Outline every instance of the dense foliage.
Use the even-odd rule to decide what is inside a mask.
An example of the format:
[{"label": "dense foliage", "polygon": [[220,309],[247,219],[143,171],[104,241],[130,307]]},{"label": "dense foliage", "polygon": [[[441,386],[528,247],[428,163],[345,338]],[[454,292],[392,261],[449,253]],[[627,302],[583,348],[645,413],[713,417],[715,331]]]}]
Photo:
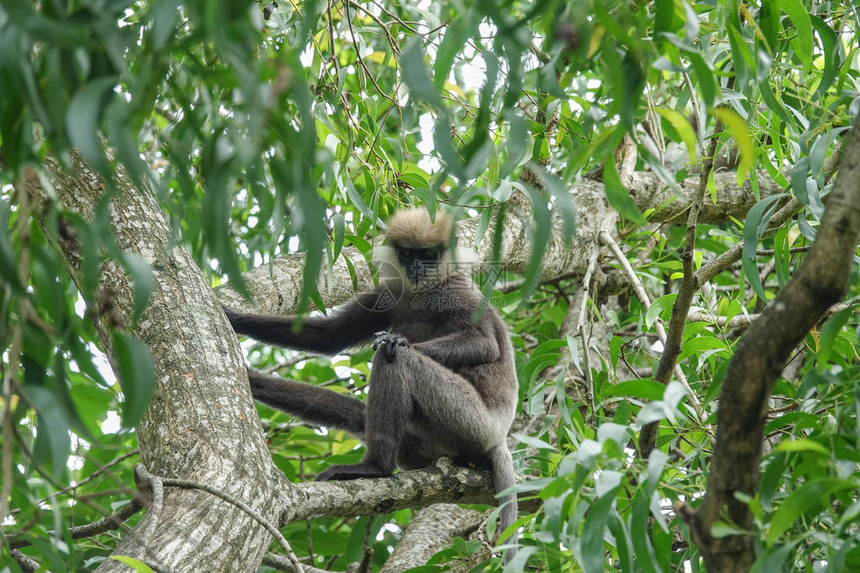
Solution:
[{"label": "dense foliage", "polygon": [[[285,253],[306,252],[302,309],[322,306],[316,278],[350,245],[370,259],[372,241],[396,207],[413,203],[453,209],[459,218],[479,218],[476,240],[498,244],[504,235],[498,208],[515,195],[532,203],[531,264],[519,274],[492,275],[491,296],[510,326],[517,353],[523,420],[515,461],[530,480],[519,488],[543,501],[538,511],[521,514],[522,550],[513,567],[553,571],[700,571],[700,555],[672,504],[696,503],[706,489],[722,378],[744,328],[791,278],[816,235],[844,137],[860,107],[859,14],[847,3],[814,0],[603,2],[302,2],[95,0],[0,1],[0,343],[2,350],[2,521],[4,535],[23,534],[29,555],[53,571],[90,569],[110,554],[123,530],[73,542],[68,527],[97,521],[130,499],[137,443],[133,430],[154,391],[153,361],[142,342],[118,328],[112,335],[112,372],[99,345],[92,313],[106,313],[97,277],[104,261],[117,261],[134,277],[140,314],[152,289],[152,274],[139,258],[120,252],[109,227],[116,169],[156,196],[179,245],[188,249],[215,286],[227,281],[241,290],[241,274]],[[771,399],[759,492],[748,500],[754,515],[758,571],[848,571],[860,568],[860,445],[859,268],[855,259],[849,296],[797,348]],[[652,374],[663,351],[656,328],[669,321],[683,269],[686,215],[670,222],[656,217],[663,204],[640,211],[615,154],[627,134],[639,147],[634,171],[655,173],[669,187],[702,173],[709,148],[758,201],[748,214],[696,226],[693,262],[697,270],[743,240],[744,256],[696,293],[678,364],[697,401],[676,380],[664,386]],[[653,302],[648,309],[628,285],[588,301],[584,333],[567,329],[575,293],[586,286],[582,274],[546,276],[540,266],[553,224],[569,235],[570,193],[584,177],[601,178],[610,205],[621,214],[615,237]],[[414,512],[316,520],[289,524],[283,531],[300,558],[339,571],[373,550],[370,567],[380,567]],[[307,480],[332,463],[350,463],[362,455],[352,437],[301,426],[283,414],[261,407],[274,462],[291,480]],[[51,180],[42,166],[48,156],[63,161],[75,147],[105,182],[107,194],[92,222],[50,204],[42,217],[23,189],[29,177]],[[296,379],[360,393],[366,383],[370,350],[327,360],[246,344],[251,364]],[[457,542],[421,571],[435,571],[462,561],[478,571],[502,567],[474,540]],[[55,249],[71,235],[81,244],[81,281],[72,282]],[[644,423],[660,421],[655,450],[646,460],[637,455],[636,439]],[[789,195],[801,202],[798,214],[772,230],[767,223]],[[597,264],[600,275],[626,277],[606,249]],[[729,195],[708,168],[706,202]],[[738,534],[737,525],[723,521],[714,533]],[[759,193],[767,181],[784,193]]]}]

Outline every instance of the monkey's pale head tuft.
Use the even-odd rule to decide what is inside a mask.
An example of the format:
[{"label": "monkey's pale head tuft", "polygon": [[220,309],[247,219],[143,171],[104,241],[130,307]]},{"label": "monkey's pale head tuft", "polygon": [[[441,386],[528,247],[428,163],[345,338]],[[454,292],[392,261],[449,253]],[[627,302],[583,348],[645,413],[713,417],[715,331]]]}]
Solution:
[{"label": "monkey's pale head tuft", "polygon": [[449,214],[437,211],[435,222],[431,222],[430,216],[426,208],[419,207],[399,210],[389,219],[388,224],[387,238],[391,245],[403,248],[423,248],[440,246],[447,249],[453,226],[453,222]]}]

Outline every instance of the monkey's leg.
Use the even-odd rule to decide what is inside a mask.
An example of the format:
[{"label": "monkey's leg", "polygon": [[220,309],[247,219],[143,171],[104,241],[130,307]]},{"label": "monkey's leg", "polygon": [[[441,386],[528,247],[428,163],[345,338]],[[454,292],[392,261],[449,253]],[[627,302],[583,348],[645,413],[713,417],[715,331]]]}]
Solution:
[{"label": "monkey's leg", "polygon": [[381,350],[374,357],[367,404],[365,433],[366,455],[361,464],[333,466],[318,476],[318,480],[387,476],[394,472],[398,452],[401,446],[408,422],[417,409],[433,431],[427,440],[445,443],[451,451],[479,457],[490,448],[504,441],[505,424],[494,423],[491,415],[474,386],[465,379],[410,347],[400,347],[391,361]]},{"label": "monkey's leg", "polygon": [[261,373],[249,368],[248,374],[254,398],[267,405],[281,410],[310,423],[342,429],[362,438],[365,431],[365,404],[357,398],[307,384]]}]

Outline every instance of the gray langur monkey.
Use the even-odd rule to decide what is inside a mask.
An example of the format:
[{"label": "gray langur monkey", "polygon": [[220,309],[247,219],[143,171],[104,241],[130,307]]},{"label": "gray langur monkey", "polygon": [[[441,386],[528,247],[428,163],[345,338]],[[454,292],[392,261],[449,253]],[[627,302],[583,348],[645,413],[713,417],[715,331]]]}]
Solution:
[{"label": "gray langur monkey", "polygon": [[[254,399],[311,423],[346,430],[363,440],[367,451],[359,464],[332,466],[319,475],[317,480],[343,480],[391,475],[396,467],[405,470],[425,468],[444,456],[452,457],[456,464],[491,469],[497,493],[514,486],[516,481],[506,436],[516,412],[518,385],[509,333],[495,309],[485,301],[468,274],[458,266],[449,247],[453,224],[449,216],[440,212],[433,223],[425,208],[399,210],[389,221],[379,286],[358,296],[329,314],[302,317],[298,333],[293,330],[297,317],[244,314],[224,309],[235,331],[265,343],[331,355],[371,341],[375,349],[366,404],[354,397],[248,369]],[[501,532],[517,520],[517,497],[510,493],[501,499]],[[506,564],[514,557],[515,547],[505,553]],[[475,310],[485,306],[477,321]]]}]

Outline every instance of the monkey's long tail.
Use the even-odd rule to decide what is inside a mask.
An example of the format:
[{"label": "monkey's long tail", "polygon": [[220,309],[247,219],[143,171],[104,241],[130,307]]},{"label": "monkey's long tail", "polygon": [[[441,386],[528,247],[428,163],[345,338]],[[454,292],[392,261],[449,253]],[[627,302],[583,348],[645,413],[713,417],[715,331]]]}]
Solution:
[{"label": "monkey's long tail", "polygon": [[[497,493],[516,485],[516,481],[511,454],[504,442],[490,452],[494,485]],[[516,521],[518,513],[517,499],[515,494],[508,494],[498,500],[501,506],[500,532],[505,530]],[[519,531],[514,531],[509,540],[515,546],[505,552],[504,559],[505,564],[509,563],[517,553],[516,543]]]}]

